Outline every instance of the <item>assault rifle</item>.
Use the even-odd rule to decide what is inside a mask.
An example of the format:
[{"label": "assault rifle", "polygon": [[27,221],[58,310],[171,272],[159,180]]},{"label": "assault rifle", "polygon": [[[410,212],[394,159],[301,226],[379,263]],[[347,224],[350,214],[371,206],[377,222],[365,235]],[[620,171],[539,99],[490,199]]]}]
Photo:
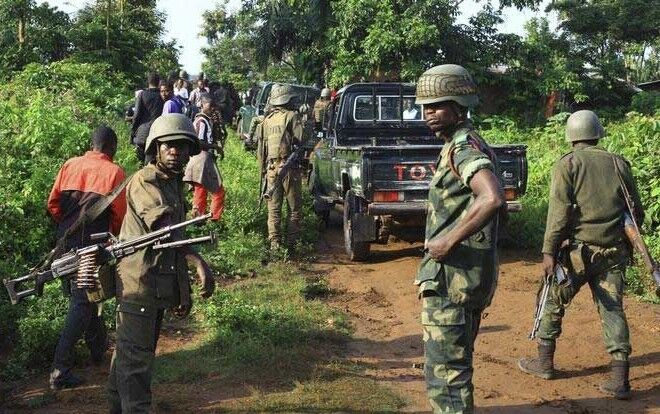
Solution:
[{"label": "assault rifle", "polygon": [[[99,243],[73,250],[52,261],[48,267],[34,270],[27,275],[13,279],[4,279],[3,283],[7,290],[12,304],[16,304],[25,298],[33,295],[42,296],[44,284],[57,278],[71,278],[76,287],[83,289],[94,290],[101,288],[99,277],[99,269],[106,264],[113,264],[119,259],[129,256],[142,249],[150,247],[155,250],[173,248],[207,242],[212,242],[216,239],[213,234],[195,238],[171,241],[172,231],[197,223],[205,221],[211,217],[211,213],[198,217],[151,232],[131,240],[120,242],[109,233],[98,233],[90,236],[92,240],[110,239],[110,244],[104,243]],[[24,284],[32,281],[32,287],[16,291]]]},{"label": "assault rifle", "polygon": [[655,292],[656,296],[660,297],[660,267],[651,255],[642,237],[641,232],[635,217],[635,208],[634,201],[630,194],[621,174],[620,170],[615,160],[613,158],[616,173],[620,182],[627,210],[624,214],[623,218],[624,230],[626,237],[633,248],[639,252],[642,257],[644,263],[647,270],[652,276],[655,282],[656,286]]},{"label": "assault rifle", "polygon": [[301,161],[305,150],[301,145],[292,152],[286,160],[281,166],[275,177],[275,180],[273,184],[269,189],[267,186],[267,180],[264,179],[263,187],[262,198],[268,200],[270,199],[277,188],[288,174],[291,169],[299,166]]},{"label": "assault rifle", "polygon": [[560,252],[557,256],[557,262],[554,268],[553,274],[545,275],[542,288],[537,296],[537,301],[533,327],[528,338],[531,340],[535,340],[545,308],[550,291],[550,289],[554,283],[561,285],[568,283],[570,281],[567,269],[562,265],[563,255],[563,250],[560,250]]}]

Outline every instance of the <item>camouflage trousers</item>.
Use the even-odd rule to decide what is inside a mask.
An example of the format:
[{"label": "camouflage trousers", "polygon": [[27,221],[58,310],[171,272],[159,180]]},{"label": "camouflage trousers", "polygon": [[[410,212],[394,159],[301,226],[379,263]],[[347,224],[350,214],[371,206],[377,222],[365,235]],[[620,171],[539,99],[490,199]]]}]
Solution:
[{"label": "camouflage trousers", "polygon": [[155,356],[155,351],[163,316],[163,311],[150,312],[148,315],[140,311],[140,306],[121,303],[118,307],[116,322],[116,347],[112,358],[108,383],[108,396],[111,414],[148,414],[151,404],[151,380]]},{"label": "camouflage trousers", "polygon": [[[281,232],[282,208],[285,199],[288,205],[289,215],[287,225],[287,244],[292,247],[299,238],[300,230],[300,225],[302,218],[302,169],[291,169],[287,175],[276,188],[268,202],[268,236],[271,246],[279,245],[282,241]],[[266,176],[269,188],[271,188],[275,183],[277,169],[275,165],[269,167]]]},{"label": "camouflage trousers", "polygon": [[628,326],[622,303],[623,296],[625,269],[625,259],[623,254],[602,265],[598,266],[586,265],[585,271],[571,276],[571,283],[565,286],[554,284],[551,289],[545,306],[537,336],[542,340],[555,340],[561,335],[561,327],[566,308],[585,283],[589,285],[593,300],[597,307],[601,322],[606,350],[617,359],[626,358],[631,352]]},{"label": "camouflage trousers", "polygon": [[448,298],[440,296],[429,296],[423,298],[423,307],[421,315],[425,357],[425,363],[424,367],[428,397],[434,413],[461,414],[474,413],[473,390],[472,378],[473,374],[473,359],[474,343],[478,332],[482,310],[472,310],[452,302]]}]

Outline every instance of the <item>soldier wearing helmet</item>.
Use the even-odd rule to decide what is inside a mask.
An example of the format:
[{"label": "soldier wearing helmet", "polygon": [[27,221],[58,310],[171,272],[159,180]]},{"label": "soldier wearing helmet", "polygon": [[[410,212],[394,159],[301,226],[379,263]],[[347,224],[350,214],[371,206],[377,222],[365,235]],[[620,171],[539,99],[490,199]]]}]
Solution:
[{"label": "soldier wearing helmet", "polygon": [[[165,308],[179,315],[186,315],[191,309],[190,285],[188,274],[188,263],[195,267],[203,285],[202,297],[210,297],[214,288],[213,274],[204,260],[190,248],[169,249],[157,252],[150,248],[143,249],[121,260],[117,267],[117,285],[116,348],[112,359],[108,388],[111,413],[149,413],[151,401],[150,385],[156,345]],[[133,175],[126,187],[127,209],[121,229],[120,240],[133,239],[163,227],[182,222],[186,219],[186,202],[182,179],[182,174],[190,156],[199,153],[199,143],[190,120],[183,114],[168,114],[157,118],[152,125],[146,143],[145,153],[154,154],[154,160]],[[174,239],[184,235],[175,234]]]},{"label": "soldier wearing helmet", "polygon": [[542,315],[538,334],[538,358],[522,358],[517,365],[524,372],[545,379],[552,379],[555,374],[553,361],[557,338],[560,334],[565,309],[583,285],[588,284],[600,315],[606,348],[611,356],[612,377],[600,386],[601,391],[622,400],[630,396],[628,357],[631,351],[628,327],[622,304],[625,270],[630,254],[623,230],[624,204],[622,185],[626,187],[638,209],[634,213],[639,222],[643,221],[643,211],[629,163],[622,157],[611,153],[596,145],[605,135],[605,131],[594,111],[581,110],[572,114],[567,120],[566,139],[572,146],[572,151],[560,158],[553,167],[548,212],[543,248],[543,266],[545,275],[553,275],[557,259],[569,269],[570,281],[558,286],[554,280]]},{"label": "soldier wearing helmet", "polygon": [[499,181],[495,174],[495,159],[490,147],[475,131],[468,117],[468,110],[478,103],[476,86],[467,70],[457,65],[447,64],[434,67],[423,73],[417,83],[416,104],[422,105],[424,118],[430,129],[444,144],[430,187],[425,242],[425,254],[420,264],[416,280],[422,304],[421,320],[423,327],[425,362],[424,367],[429,401],[435,413],[473,413],[472,356],[482,312],[489,305],[495,291],[498,269],[496,249],[498,214],[504,203]]},{"label": "soldier wearing helmet", "polygon": [[[265,176],[269,189],[275,184],[282,165],[295,149],[303,143],[303,126],[297,108],[297,96],[293,88],[288,85],[275,84],[272,88],[269,99],[271,110],[257,128],[256,135],[259,139],[257,152],[262,176]],[[268,233],[271,248],[278,248],[282,242],[281,231],[281,210],[285,198],[289,208],[287,246],[293,248],[299,236],[302,213],[302,168],[290,169],[288,173],[279,183],[272,196],[268,201]]]},{"label": "soldier wearing helmet", "polygon": [[315,102],[313,110],[314,122],[314,128],[316,132],[322,131],[324,127],[328,107],[331,101],[330,99],[331,95],[330,89],[326,87],[322,89],[319,99]]}]

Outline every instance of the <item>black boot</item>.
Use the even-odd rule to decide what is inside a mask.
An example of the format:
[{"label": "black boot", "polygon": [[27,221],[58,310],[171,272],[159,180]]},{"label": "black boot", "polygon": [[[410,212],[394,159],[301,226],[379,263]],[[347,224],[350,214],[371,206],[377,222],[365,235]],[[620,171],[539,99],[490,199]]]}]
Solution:
[{"label": "black boot", "polygon": [[629,361],[612,360],[611,365],[612,375],[610,379],[601,384],[600,389],[601,391],[618,399],[629,399],[631,392],[629,381]]},{"label": "black boot", "polygon": [[554,366],[553,361],[556,344],[552,341],[544,341],[538,343],[538,358],[521,358],[518,362],[518,366],[520,370],[526,373],[548,380],[554,378]]}]

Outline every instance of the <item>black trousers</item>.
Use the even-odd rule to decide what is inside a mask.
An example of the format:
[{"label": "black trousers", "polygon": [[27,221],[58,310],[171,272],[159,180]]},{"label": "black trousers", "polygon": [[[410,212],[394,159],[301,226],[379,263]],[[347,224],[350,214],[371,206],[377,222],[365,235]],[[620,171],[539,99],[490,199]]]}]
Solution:
[{"label": "black trousers", "polygon": [[53,369],[58,371],[52,380],[64,379],[73,367],[75,362],[75,344],[83,337],[93,359],[101,359],[107,348],[107,332],[103,321],[99,314],[98,304],[89,302],[83,290],[72,287],[67,316],[55,352],[53,364]]}]

